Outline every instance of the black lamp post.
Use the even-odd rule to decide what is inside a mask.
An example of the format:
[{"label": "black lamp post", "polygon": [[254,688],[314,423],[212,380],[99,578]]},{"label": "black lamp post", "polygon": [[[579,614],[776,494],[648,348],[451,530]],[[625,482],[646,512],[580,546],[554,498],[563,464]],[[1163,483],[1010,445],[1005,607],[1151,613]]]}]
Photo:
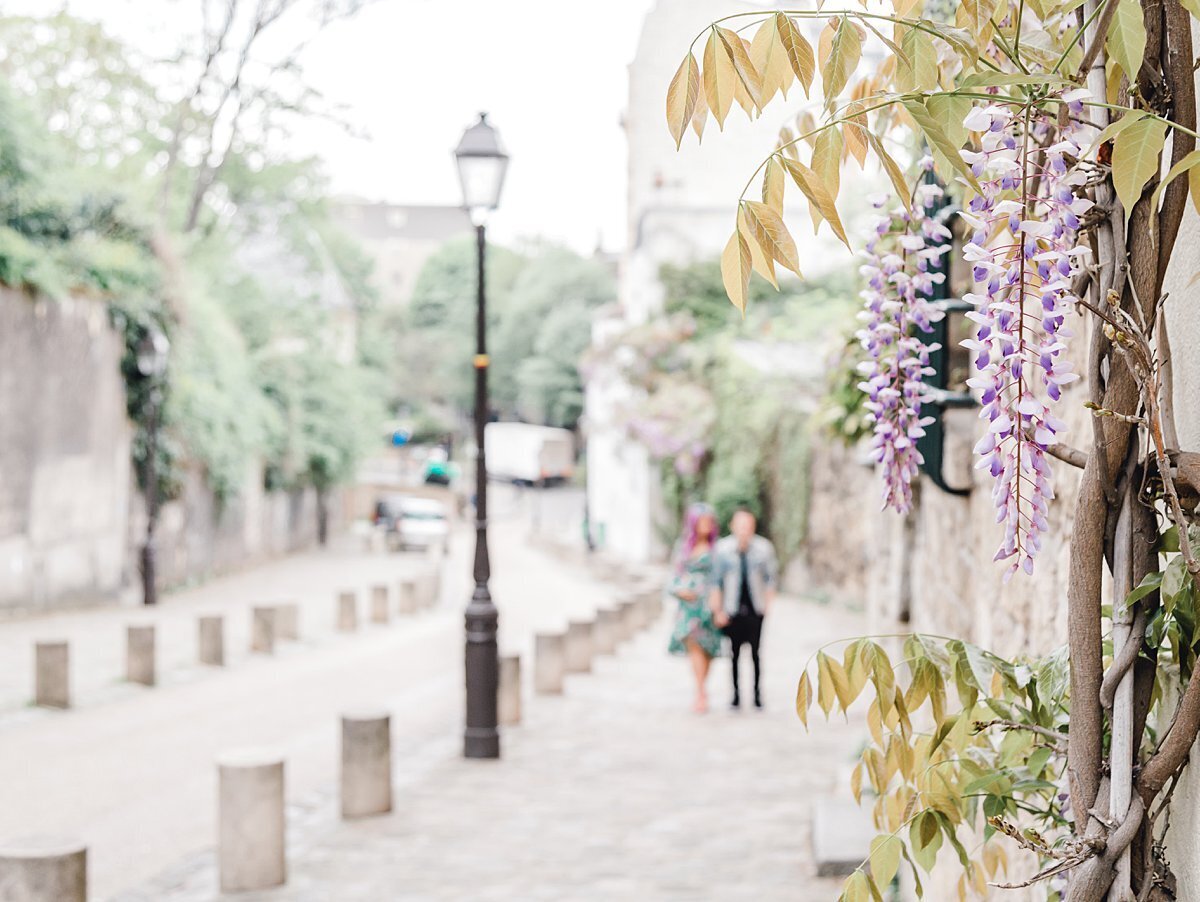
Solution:
[{"label": "black lamp post", "polygon": [[145,539],[141,556],[141,570],[144,605],[154,605],[157,601],[156,560],[155,537],[159,510],[157,456],[158,435],[163,397],[162,382],[166,369],[170,344],[165,335],[152,324],[145,332],[136,347],[136,363],[138,371],[148,384],[146,435],[143,464],[143,486],[147,518]]},{"label": "black lamp post", "polygon": [[475,419],[476,459],[474,589],[465,613],[465,651],[466,719],[464,738],[464,755],[468,758],[499,758],[500,750],[497,722],[498,662],[497,633],[498,615],[488,587],[490,568],[487,543],[487,475],[485,451],[485,429],[489,416],[486,328],[485,258],[486,250],[485,216],[497,207],[508,162],[495,130],[481,112],[479,121],[466,130],[454,152],[463,194],[463,205],[470,213],[476,230],[477,248],[477,295],[475,373]]}]

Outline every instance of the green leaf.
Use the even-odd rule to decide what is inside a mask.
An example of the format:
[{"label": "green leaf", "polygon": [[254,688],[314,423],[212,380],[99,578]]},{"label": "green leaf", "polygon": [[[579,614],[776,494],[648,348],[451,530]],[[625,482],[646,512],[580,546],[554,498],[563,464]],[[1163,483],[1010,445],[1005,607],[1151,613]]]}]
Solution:
[{"label": "green leaf", "polygon": [[1181,593],[1184,589],[1188,578],[1184,560],[1180,555],[1171,560],[1161,577],[1161,593],[1164,606],[1169,614],[1175,606]]},{"label": "green leaf", "polygon": [[1088,156],[1098,147],[1107,141],[1113,140],[1116,136],[1129,127],[1146,117],[1146,112],[1139,110],[1129,110],[1118,120],[1112,122],[1099,133],[1088,149],[1084,151],[1084,156]]},{"label": "green leaf", "polygon": [[891,884],[899,868],[902,842],[897,836],[889,834],[874,837],[870,844],[870,854],[869,858],[871,873],[878,887],[886,887]]},{"label": "green leaf", "polygon": [[925,810],[910,823],[910,843],[915,861],[927,872],[931,872],[942,842],[940,826],[936,813],[932,810]]},{"label": "green leaf", "polygon": [[1159,170],[1159,158],[1165,141],[1166,124],[1156,119],[1144,118],[1135,122],[1121,132],[1115,140],[1112,161],[1112,179],[1117,195],[1125,209],[1125,217],[1127,221],[1146,184]]},{"label": "green leaf", "polygon": [[817,657],[818,683],[818,703],[827,718],[831,711],[836,700],[836,690],[833,679],[829,671],[829,665],[832,659],[823,652],[818,652]]},{"label": "green leaf", "polygon": [[1179,527],[1176,525],[1172,525],[1160,535],[1157,550],[1160,553],[1178,553],[1180,550],[1180,542]]},{"label": "green leaf", "polygon": [[897,85],[902,91],[909,92],[915,91],[919,92],[935,90],[938,84],[938,70],[936,53],[932,38],[926,31],[916,28],[908,28],[903,36],[901,46],[904,54],[897,56]]},{"label": "green leaf", "polygon": [[1162,585],[1163,573],[1159,571],[1155,571],[1145,575],[1139,585],[1130,592],[1125,599],[1124,603],[1127,608],[1158,589]]},{"label": "green leaf", "polygon": [[845,87],[858,65],[861,55],[861,38],[857,30],[846,16],[842,16],[838,22],[832,37],[829,55],[822,73],[823,88],[827,103],[832,103]]},{"label": "green leaf", "polygon": [[1135,82],[1145,53],[1147,39],[1141,7],[1137,0],[1115,0],[1117,5],[1107,37],[1108,50],[1131,82]]},{"label": "green leaf", "polygon": [[871,888],[866,874],[861,869],[856,871],[848,878],[843,891],[843,899],[847,902],[871,902]]},{"label": "green leaf", "polygon": [[962,88],[969,90],[987,87],[1059,85],[1072,84],[1071,80],[1062,76],[1045,73],[1028,74],[987,71],[969,75],[964,78],[961,83]]},{"label": "green leaf", "polygon": [[955,171],[960,175],[977,191],[981,190],[975,177],[963,160],[961,154],[962,142],[955,143],[948,136],[938,120],[920,100],[908,99],[901,102],[912,117],[925,137],[937,162],[942,164],[943,172]]},{"label": "green leaf", "polygon": [[1200,0],[1180,0],[1181,5],[1195,17],[1195,18],[1200,19]]}]

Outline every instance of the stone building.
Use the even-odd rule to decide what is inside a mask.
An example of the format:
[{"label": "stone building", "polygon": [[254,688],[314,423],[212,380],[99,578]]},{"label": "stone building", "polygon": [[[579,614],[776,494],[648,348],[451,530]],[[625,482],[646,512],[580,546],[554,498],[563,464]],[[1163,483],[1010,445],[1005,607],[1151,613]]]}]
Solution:
[{"label": "stone building", "polygon": [[[662,310],[663,288],[658,274],[665,263],[680,265],[717,259],[733,231],[737,199],[757,164],[773,149],[779,129],[798,108],[796,93],[790,102],[778,99],[754,122],[735,106],[721,131],[710,117],[702,145],[690,131],[678,151],[667,129],[664,114],[665,91],[692,38],[716,19],[730,13],[730,0],[658,0],[646,17],[634,59],[628,69],[629,99],[623,122],[627,138],[627,233],[619,270],[618,304],[605,310],[595,323],[592,342],[598,347],[615,340],[625,330]],[[609,552],[632,561],[645,561],[663,553],[654,528],[659,512],[656,468],[643,447],[628,437],[616,414],[631,390],[615,373],[599,368],[588,376],[586,410],[589,518]],[[819,272],[839,258],[826,229],[800,246],[802,271]],[[741,4],[736,9],[771,8],[780,4]]]},{"label": "stone building", "polygon": [[472,228],[468,213],[458,206],[407,205],[351,199],[344,199],[330,205],[334,220],[374,261],[372,280],[383,304],[389,306],[406,306],[411,298],[417,278],[426,260],[449,240],[470,235]]}]

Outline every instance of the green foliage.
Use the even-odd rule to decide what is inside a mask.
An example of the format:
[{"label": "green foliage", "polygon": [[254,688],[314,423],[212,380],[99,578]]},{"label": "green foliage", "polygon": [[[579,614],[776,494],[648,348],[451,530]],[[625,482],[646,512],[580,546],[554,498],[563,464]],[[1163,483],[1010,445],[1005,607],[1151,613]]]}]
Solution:
[{"label": "green foliage", "polygon": [[[556,246],[535,247],[525,254],[490,245],[487,254],[487,287],[491,401],[502,414],[550,425],[573,427],[581,414],[583,395],[578,363],[589,344],[591,313],[616,295],[613,277],[604,266]],[[390,332],[399,347],[395,377],[402,390],[396,400],[414,410],[447,407],[466,413],[473,405],[473,376],[466,364],[475,350],[476,264],[474,239],[449,242],[429,259],[418,276],[410,308],[405,316],[378,310],[381,331]]]}]

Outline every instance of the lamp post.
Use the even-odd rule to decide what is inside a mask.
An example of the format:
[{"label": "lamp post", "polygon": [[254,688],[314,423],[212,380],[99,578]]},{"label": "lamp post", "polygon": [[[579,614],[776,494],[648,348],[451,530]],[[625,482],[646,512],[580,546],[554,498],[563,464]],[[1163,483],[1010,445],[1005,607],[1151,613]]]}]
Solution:
[{"label": "lamp post", "polygon": [[490,568],[487,543],[487,475],[485,449],[485,427],[489,418],[485,267],[486,247],[485,215],[497,207],[508,161],[495,130],[482,112],[478,121],[466,130],[454,152],[463,195],[463,206],[470,214],[476,231],[477,267],[476,352],[473,359],[475,374],[475,407],[476,471],[475,516],[476,544],[473,569],[474,589],[465,613],[465,653],[466,719],[464,735],[464,755],[468,758],[498,759],[500,752],[497,724],[498,660],[497,637],[498,615],[488,587]]},{"label": "lamp post", "polygon": [[143,463],[143,487],[147,516],[146,533],[141,556],[141,569],[144,605],[156,605],[157,596],[155,535],[159,510],[157,461],[158,435],[163,397],[162,378],[165,374],[170,344],[165,335],[152,324],[144,333],[136,346],[136,365],[139,373],[148,384],[146,435]]}]

